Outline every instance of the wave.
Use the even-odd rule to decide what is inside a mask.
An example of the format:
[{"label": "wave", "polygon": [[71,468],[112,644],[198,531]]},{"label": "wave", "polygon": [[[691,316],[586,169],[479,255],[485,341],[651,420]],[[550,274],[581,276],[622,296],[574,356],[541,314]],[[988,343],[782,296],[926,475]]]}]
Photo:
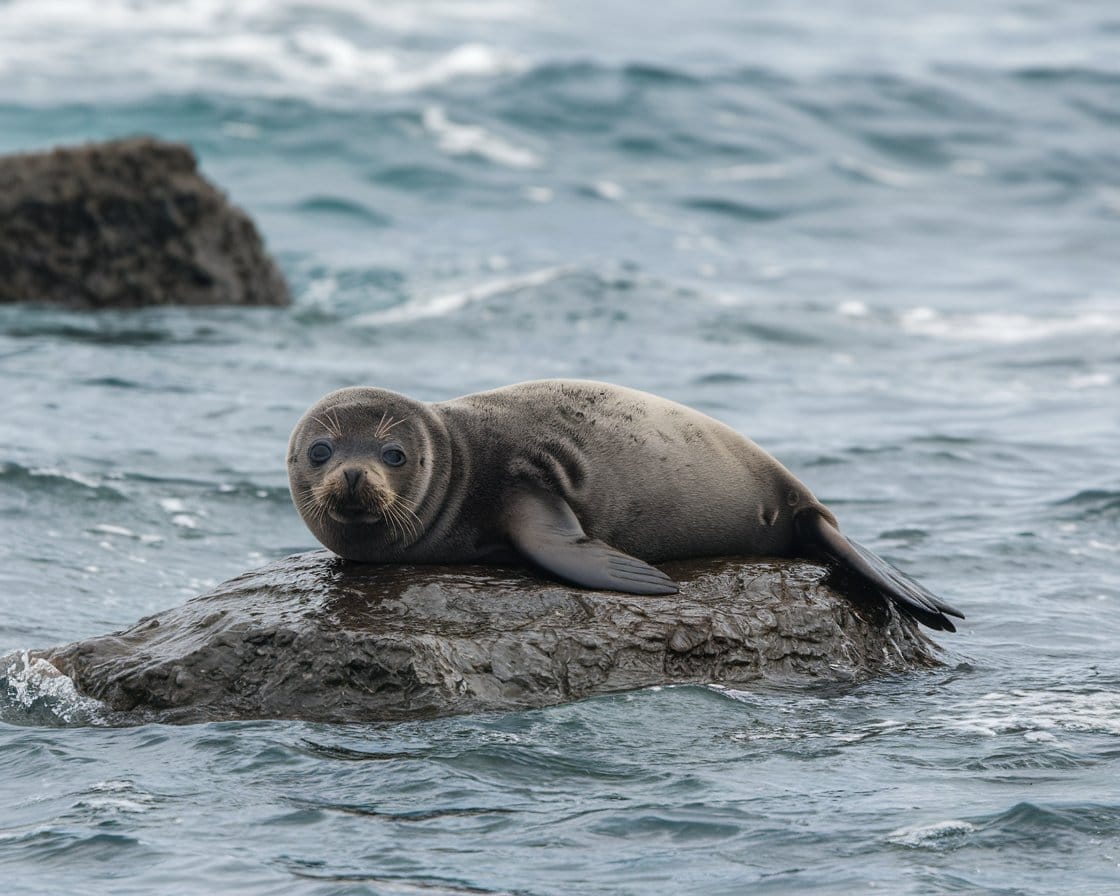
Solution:
[{"label": "wave", "polygon": [[910,848],[922,848],[945,849],[962,845],[967,838],[976,831],[975,825],[963,820],[950,819],[927,824],[898,829],[887,836],[887,842]]},{"label": "wave", "polygon": [[725,216],[746,222],[761,223],[779,220],[789,215],[792,209],[748,203],[720,197],[698,197],[684,200],[680,203],[684,208]]},{"label": "wave", "polygon": [[445,317],[467,306],[499,295],[515,293],[541,286],[557,279],[567,272],[567,267],[549,267],[521,274],[499,278],[460,290],[442,293],[414,302],[361,315],[353,319],[352,323],[357,326],[374,327],[432,318]]},{"label": "wave", "polygon": [[1031,316],[1019,313],[999,312],[945,314],[929,307],[918,307],[905,312],[898,318],[902,329],[910,333],[952,341],[1000,344],[1014,344],[1047,340],[1051,338],[1088,335],[1099,337],[1104,334],[1120,333],[1120,314],[1096,311],[1064,316]]},{"label": "wave", "polygon": [[1075,520],[1087,520],[1108,519],[1120,517],[1120,491],[1116,491],[1104,489],[1087,489],[1079,492],[1067,498],[1055,502],[1054,506],[1077,510],[1068,518]]},{"label": "wave", "polygon": [[1006,810],[970,820],[952,819],[898,829],[886,836],[889,843],[913,849],[949,850],[968,845],[983,845],[990,848],[1005,844],[1021,844],[1024,840],[1052,842],[1056,837],[1072,834],[1084,835],[1099,843],[1099,838],[1120,832],[1120,807],[1086,802],[1071,804],[1039,804],[1021,801]]},{"label": "wave", "polygon": [[[832,709],[828,699],[799,694],[797,699],[806,719],[804,724],[784,720],[731,735],[736,740],[792,741],[825,739],[836,744],[856,743],[887,736],[904,740],[915,736],[944,738],[985,739],[1013,735],[1019,741],[1037,745],[1033,767],[1061,768],[1094,763],[1094,757],[1071,752],[1061,741],[1087,735],[1120,736],[1120,694],[1109,688],[1079,690],[1054,688],[994,691],[959,701],[950,712],[932,712],[909,718],[870,717],[860,720],[843,713],[830,714],[816,711]],[[709,688],[730,699],[764,709],[775,702],[765,695],[741,691],[725,686],[713,685]],[[1002,753],[993,754],[993,766],[1000,767]]]},{"label": "wave", "polygon": [[527,5],[476,0],[468,4],[388,2],[373,4],[337,0],[317,5],[318,16],[308,17],[306,4],[293,0],[264,4],[224,4],[201,0],[164,4],[138,4],[129,0],[106,0],[95,7],[77,0],[12,0],[4,5],[4,27],[0,32],[0,98],[15,102],[128,100],[160,93],[207,91],[324,99],[331,94],[408,93],[472,78],[483,78],[521,70],[525,64],[519,54],[470,39],[434,52],[403,48],[418,42],[402,40],[402,35],[427,35],[434,39],[464,31],[458,24],[468,20],[497,23],[529,13]]},{"label": "wave", "polygon": [[990,737],[1003,734],[1033,735],[1035,740],[1044,740],[1064,734],[1084,733],[1120,736],[1120,693],[1101,691],[1048,690],[1017,690],[984,694],[971,702],[955,708],[952,715],[935,715],[927,718],[926,723],[943,731]]},{"label": "wave", "polygon": [[354,220],[369,225],[379,227],[389,227],[392,222],[388,217],[357,201],[334,196],[312,196],[300,201],[296,207],[299,213],[328,216]]},{"label": "wave", "polygon": [[[0,308],[0,333],[11,339],[34,340],[49,339],[100,346],[120,346],[140,349],[167,344],[194,345],[231,345],[239,339],[229,331],[240,321],[242,309],[222,308],[207,308],[201,317],[198,308],[154,308],[137,310],[70,311],[44,306],[19,304]],[[283,309],[254,309],[254,327],[259,327],[261,316],[275,310],[284,313]]]},{"label": "wave", "polygon": [[452,122],[441,106],[429,106],[423,110],[422,122],[424,129],[435,138],[440,149],[449,155],[471,155],[502,166],[514,168],[536,168],[541,166],[542,159],[531,150],[514,144],[488,131],[480,126]]},{"label": "wave", "polygon": [[88,495],[94,492],[101,500],[124,499],[124,495],[116,485],[111,484],[104,478],[95,474],[81,472],[54,467],[30,467],[12,462],[0,462],[0,483],[14,485],[18,488],[36,492],[53,491],[64,493]]}]

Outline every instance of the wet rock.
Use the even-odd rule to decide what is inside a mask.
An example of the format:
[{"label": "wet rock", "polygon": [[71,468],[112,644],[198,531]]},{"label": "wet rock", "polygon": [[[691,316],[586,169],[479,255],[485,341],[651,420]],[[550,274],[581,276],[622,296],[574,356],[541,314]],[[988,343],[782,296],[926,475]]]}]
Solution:
[{"label": "wet rock", "polygon": [[188,146],[145,138],[132,138],[46,152],[0,157],[0,302],[43,302],[78,309],[134,308],[152,305],[287,305],[290,299],[283,277],[266,252],[251,220],[199,174],[194,155]]},{"label": "wet rock", "polygon": [[670,683],[721,683],[745,688],[763,681],[843,681],[937,665],[933,645],[912,622],[881,608],[857,606],[828,587],[825,569],[808,563],[711,561],[663,565],[683,585],[680,595],[645,597],[573,589],[515,569],[488,567],[382,567],[346,563],[323,551],[292,556],[230,581],[184,605],[142,620],[126,631],[36,653],[72,679],[79,692],[135,719],[186,722],[224,719],[279,718],[339,722],[407,719],[465,712],[545,706],[590,696]]}]

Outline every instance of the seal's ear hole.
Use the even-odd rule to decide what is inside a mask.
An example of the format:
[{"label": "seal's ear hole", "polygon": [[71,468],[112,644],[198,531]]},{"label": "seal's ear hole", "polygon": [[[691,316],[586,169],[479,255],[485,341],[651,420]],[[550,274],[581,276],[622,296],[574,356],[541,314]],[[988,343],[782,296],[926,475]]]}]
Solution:
[{"label": "seal's ear hole", "polygon": [[382,447],[381,456],[382,461],[388,465],[394,467],[398,467],[404,464],[407,459],[405,454],[401,446],[395,443],[391,443]]}]

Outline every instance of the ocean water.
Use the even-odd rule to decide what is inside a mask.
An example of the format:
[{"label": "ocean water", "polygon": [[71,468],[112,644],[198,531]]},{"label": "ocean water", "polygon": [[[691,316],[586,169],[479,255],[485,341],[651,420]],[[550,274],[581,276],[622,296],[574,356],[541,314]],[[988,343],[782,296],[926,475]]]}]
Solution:
[{"label": "ocean water", "polygon": [[682,893],[1118,893],[1120,877],[1120,14],[1110,2],[781,3],[388,2],[0,1],[0,152],[142,132],[191,143],[205,172],[254,217],[293,286],[293,308],[80,315],[23,305],[0,309],[0,654],[110,632],[267,560],[314,546],[288,499],[283,453],[291,424],[323,392],[350,383],[378,384],[430,401],[538,376],[601,378],[663,394],[716,415],[774,452],[836,510],[846,528],[966,612],[959,634],[942,636],[945,669],[842,688],[664,688],[537,711],[386,726],[325,726],[284,722],[107,728],[73,695],[39,693],[32,675],[0,692],[0,873],[6,893],[609,894]]}]

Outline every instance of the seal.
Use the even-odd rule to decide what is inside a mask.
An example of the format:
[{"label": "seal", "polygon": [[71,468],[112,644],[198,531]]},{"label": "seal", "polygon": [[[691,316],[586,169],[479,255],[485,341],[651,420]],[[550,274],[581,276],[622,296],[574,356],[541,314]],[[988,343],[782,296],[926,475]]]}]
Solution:
[{"label": "seal", "polygon": [[308,410],[293,429],[288,448],[289,481],[294,504],[319,542],[345,559],[362,562],[454,563],[527,561],[555,577],[583,587],[649,595],[676,593],[677,585],[651,562],[707,556],[801,557],[826,563],[864,593],[871,593],[935,630],[956,631],[950,617],[962,614],[866,548],[841,534],[835,516],[779,461],[730,427],[683,405],[632,389],[589,380],[538,380],[430,404],[375,387],[349,387],[328,394]]}]

